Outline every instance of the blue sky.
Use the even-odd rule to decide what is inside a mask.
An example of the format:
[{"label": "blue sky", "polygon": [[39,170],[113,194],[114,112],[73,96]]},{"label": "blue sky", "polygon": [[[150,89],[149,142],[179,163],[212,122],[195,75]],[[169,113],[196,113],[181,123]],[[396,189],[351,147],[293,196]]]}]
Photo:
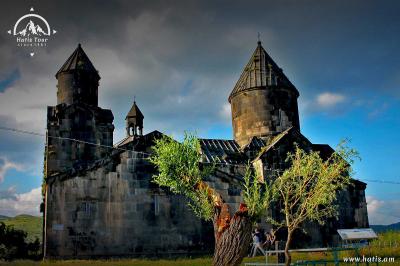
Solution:
[{"label": "blue sky", "polygon": [[[45,133],[46,107],[56,105],[56,81],[54,75],[80,42],[100,74],[99,106],[113,110],[115,127],[114,143],[124,136],[124,118],[132,103],[134,95],[145,117],[144,126],[145,132],[157,130],[180,137],[184,130],[191,130],[206,138],[232,138],[229,106],[227,97],[256,46],[258,31],[265,48],[300,92],[299,105],[302,133],[314,143],[327,143],[334,147],[342,138],[349,138],[363,159],[355,164],[356,178],[363,180],[381,180],[399,182],[400,163],[397,153],[400,147],[397,137],[400,127],[400,62],[398,52],[400,45],[400,20],[398,16],[400,5],[398,1],[290,1],[185,1],[180,3],[164,1],[115,1],[94,6],[90,1],[40,1],[34,2],[18,1],[6,1],[9,8],[0,10],[0,124],[4,126]],[[0,131],[0,214],[14,215],[23,212],[37,213],[36,205],[40,202],[40,191],[44,138]],[[29,9],[31,5],[48,20],[51,26],[58,31],[46,48],[35,48],[35,56],[31,58],[26,51],[16,46],[15,42],[6,32]],[[400,185],[368,182],[367,197],[371,223],[386,224],[400,221]]]}]

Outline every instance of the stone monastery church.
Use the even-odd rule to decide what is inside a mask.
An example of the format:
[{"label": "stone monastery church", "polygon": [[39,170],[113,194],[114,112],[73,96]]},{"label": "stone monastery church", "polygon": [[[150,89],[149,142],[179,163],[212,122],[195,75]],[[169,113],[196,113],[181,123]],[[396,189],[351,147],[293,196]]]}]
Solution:
[{"label": "stone monastery church", "polygon": [[[212,252],[214,243],[212,224],[199,220],[187,206],[185,197],[175,195],[151,182],[156,169],[147,159],[155,140],[164,134],[158,131],[143,134],[144,116],[135,101],[126,116],[126,137],[115,144],[113,138],[114,124],[112,111],[98,107],[99,74],[80,45],[76,49],[55,75],[57,79],[57,105],[48,107],[47,115],[46,168],[46,181],[44,201],[44,253],[46,258],[85,258],[119,256],[169,256],[183,254],[202,254]],[[298,143],[302,149],[319,151],[321,156],[326,158],[334,151],[328,144],[314,144],[301,134],[297,100],[299,92],[259,43],[228,98],[231,108],[234,140],[201,139],[202,163],[217,162],[217,169],[207,180],[211,187],[215,188],[231,206],[231,210],[236,210],[241,200],[241,185],[244,167],[249,160],[262,172],[264,178],[270,178],[285,167],[286,154],[294,149],[294,143]],[[352,185],[339,193],[340,211],[339,219],[329,220],[324,227],[311,223],[305,225],[305,232],[300,237],[303,247],[331,244],[338,241],[336,230],[340,228],[356,228],[369,227],[365,195],[366,184],[353,179]],[[279,208],[272,208],[269,215],[279,215]]]}]

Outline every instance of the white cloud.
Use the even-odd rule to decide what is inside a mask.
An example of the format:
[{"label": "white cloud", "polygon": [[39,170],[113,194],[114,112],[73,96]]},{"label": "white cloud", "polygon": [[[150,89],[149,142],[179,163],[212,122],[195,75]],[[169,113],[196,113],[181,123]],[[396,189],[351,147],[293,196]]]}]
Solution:
[{"label": "white cloud", "polygon": [[325,91],[318,94],[314,96],[308,97],[301,97],[299,100],[299,108],[300,114],[310,114],[324,112],[330,114],[337,115],[346,111],[350,105],[345,105],[343,104],[354,100],[347,95],[341,93]]},{"label": "white cloud", "polygon": [[222,107],[220,111],[220,115],[223,120],[228,123],[229,122],[231,121],[231,105],[229,103],[225,103]]},{"label": "white cloud", "polygon": [[377,198],[373,196],[368,196],[366,197],[369,219],[369,223],[373,225],[386,225],[395,223],[400,222],[400,200],[382,200]]},{"label": "white cloud", "polygon": [[346,99],[345,95],[338,93],[325,92],[318,95],[317,94],[316,101],[319,107],[324,108],[330,108],[337,105],[338,104],[343,103]]},{"label": "white cloud", "polygon": [[21,214],[40,215],[40,204],[42,201],[41,191],[41,187],[37,187],[26,193],[16,194],[12,197],[0,199],[0,214],[8,216],[15,216]]},{"label": "white cloud", "polygon": [[386,112],[389,107],[389,104],[385,102],[384,103],[375,108],[367,114],[368,119],[375,119],[377,118]]},{"label": "white cloud", "polygon": [[1,183],[4,179],[7,172],[8,171],[12,169],[18,170],[19,171],[23,170],[23,166],[17,163],[12,162],[10,161],[5,157],[0,157],[0,161],[2,161],[1,165],[0,166],[0,181]]}]

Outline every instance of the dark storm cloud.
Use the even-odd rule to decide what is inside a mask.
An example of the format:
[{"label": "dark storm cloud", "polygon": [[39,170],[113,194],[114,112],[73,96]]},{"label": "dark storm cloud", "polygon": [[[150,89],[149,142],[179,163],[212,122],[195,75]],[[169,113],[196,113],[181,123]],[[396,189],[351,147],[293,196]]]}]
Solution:
[{"label": "dark storm cloud", "polygon": [[[400,67],[397,50],[400,46],[398,10],[398,1],[377,2],[373,1],[139,1],[66,1],[3,1],[0,17],[1,32],[0,37],[0,78],[7,77],[17,68],[21,76],[0,91],[0,114],[14,120],[16,125],[23,128],[44,132],[47,105],[56,105],[56,82],[54,74],[80,42],[102,77],[99,91],[100,105],[113,111],[117,127],[115,141],[123,136],[123,120],[135,96],[144,114],[146,131],[157,129],[170,134],[180,134],[186,129],[197,129],[201,136],[216,124],[229,124],[229,108],[227,98],[248,59],[255,48],[258,31],[266,49],[301,92],[300,102],[303,109],[312,112],[334,108],[337,104],[348,105],[356,98],[368,97],[374,94],[386,94],[399,97]],[[36,50],[37,54],[32,59],[22,50],[15,47],[15,43],[6,32],[20,16],[28,12],[31,6],[48,20],[52,27],[58,31],[46,49]],[[15,152],[26,152],[29,144],[10,137],[6,141],[15,148]],[[34,147],[39,158],[42,152],[35,141]]]}]

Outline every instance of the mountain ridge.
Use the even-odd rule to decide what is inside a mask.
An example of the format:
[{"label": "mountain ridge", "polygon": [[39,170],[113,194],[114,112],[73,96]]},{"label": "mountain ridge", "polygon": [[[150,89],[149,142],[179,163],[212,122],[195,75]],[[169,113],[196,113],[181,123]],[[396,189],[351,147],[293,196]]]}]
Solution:
[{"label": "mountain ridge", "polygon": [[7,225],[13,226],[16,229],[25,231],[27,234],[27,241],[29,242],[33,242],[37,237],[41,242],[42,240],[42,217],[25,214],[21,214],[13,217],[9,217],[4,215],[0,215],[0,222],[2,222]]},{"label": "mountain ridge", "polygon": [[370,229],[371,228],[376,232],[378,233],[390,231],[400,231],[400,222],[396,223],[395,223],[387,225],[370,225]]},{"label": "mountain ridge", "polygon": [[23,30],[19,31],[18,34],[24,37],[27,35],[28,36],[32,35],[30,34],[37,36],[47,35],[39,25],[35,25],[32,21],[33,20],[30,20]]}]

